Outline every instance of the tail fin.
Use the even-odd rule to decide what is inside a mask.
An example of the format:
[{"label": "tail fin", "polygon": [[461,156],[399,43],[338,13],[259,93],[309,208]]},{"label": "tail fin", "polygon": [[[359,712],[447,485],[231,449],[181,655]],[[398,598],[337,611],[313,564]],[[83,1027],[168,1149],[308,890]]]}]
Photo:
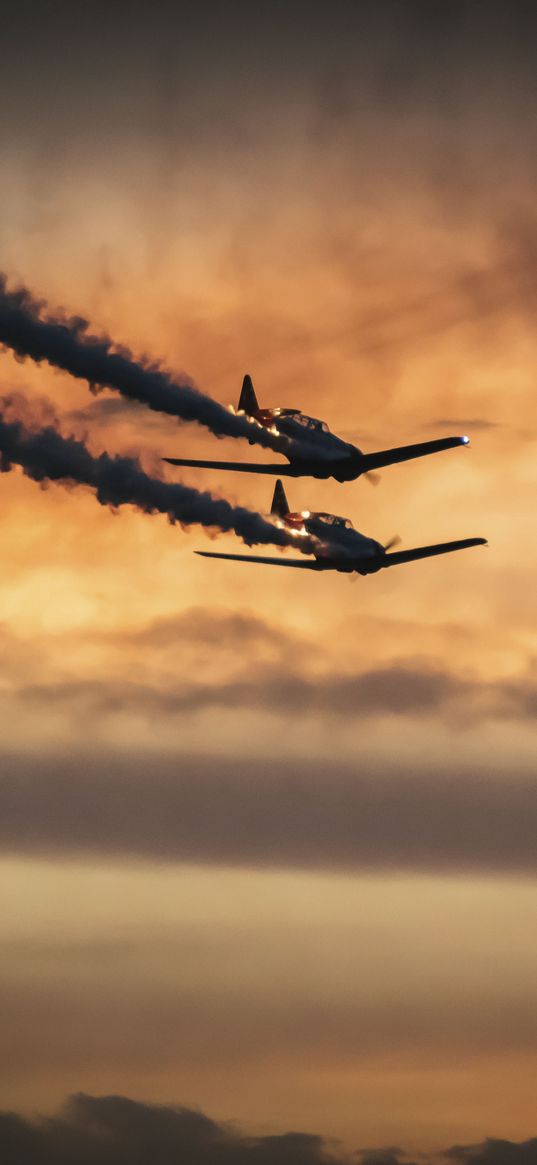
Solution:
[{"label": "tail fin", "polygon": [[259,407],[252,381],[250,375],[246,374],[244,377],[238,407],[239,410],[243,411],[248,415],[254,415],[259,409]]},{"label": "tail fin", "polygon": [[282,482],[279,478],[276,482],[274,492],[271,509],[271,514],[283,518],[290,512],[288,503]]}]

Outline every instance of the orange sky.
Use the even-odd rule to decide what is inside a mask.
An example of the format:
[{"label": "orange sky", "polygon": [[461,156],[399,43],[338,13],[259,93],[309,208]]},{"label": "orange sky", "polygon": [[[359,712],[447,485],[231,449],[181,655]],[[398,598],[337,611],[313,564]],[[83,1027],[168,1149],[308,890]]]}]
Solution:
[{"label": "orange sky", "polygon": [[[535,1134],[535,867],[530,837],[535,821],[536,670],[534,505],[536,478],[534,174],[522,29],[515,29],[502,57],[500,19],[479,48],[478,8],[461,27],[419,29],[423,68],[415,75],[405,55],[411,31],[388,4],[384,30],[372,14],[360,30],[342,2],[324,48],[325,16],[314,17],[302,49],[295,25],[246,49],[225,39],[206,48],[195,18],[184,42],[172,21],[156,45],[145,46],[140,16],[118,64],[121,25],[111,25],[100,90],[91,71],[91,35],[78,73],[64,62],[63,87],[53,79],[54,49],[45,44],[39,92],[28,47],[25,99],[5,129],[1,264],[7,275],[142,354],[184,373],[223,403],[236,402],[243,373],[249,370],[263,405],[299,405],[366,450],[466,431],[472,446],[383,471],[380,485],[290,482],[290,505],[336,511],[381,542],[398,532],[405,546],[477,535],[489,538],[490,547],[361,579],[310,577],[195,558],[208,536],[130,511],[115,515],[82,491],[38,487],[15,471],[1,480],[0,639],[1,768],[7,780],[8,824],[3,832],[0,994],[7,1004],[2,1103],[26,1110],[52,1107],[71,1091],[104,1091],[193,1105],[253,1128],[302,1128],[341,1138],[347,1146],[394,1144],[427,1151],[492,1135],[521,1139]],[[69,376],[4,355],[0,364],[3,394],[16,390],[51,401],[66,431],[86,435],[92,449],[138,453],[151,468],[161,455],[250,457],[249,449],[137,407],[109,410]],[[358,820],[344,839],[336,798],[385,780],[385,816],[374,816],[379,856],[364,858]],[[263,478],[185,471],[184,480],[264,512],[271,488]],[[415,856],[389,858],[398,824],[420,839]],[[192,839],[161,842],[167,813],[192,822]],[[110,777],[104,838],[100,832],[97,772]],[[72,822],[90,801],[96,824],[72,835]],[[42,820],[33,799],[50,785],[50,819]],[[256,815],[256,795],[272,806],[265,833]],[[66,809],[57,765],[71,775]],[[317,796],[327,815],[325,832],[311,808]],[[222,843],[220,822],[237,835]]]}]

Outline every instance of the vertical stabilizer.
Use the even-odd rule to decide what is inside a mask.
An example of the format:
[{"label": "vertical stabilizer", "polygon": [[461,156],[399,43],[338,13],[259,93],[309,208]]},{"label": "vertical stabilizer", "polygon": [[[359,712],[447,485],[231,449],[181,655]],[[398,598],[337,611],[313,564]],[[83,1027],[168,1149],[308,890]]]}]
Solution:
[{"label": "vertical stabilizer", "polygon": [[239,410],[244,412],[248,415],[253,415],[259,411],[259,407],[252,381],[250,375],[246,374],[244,377],[238,407]]},{"label": "vertical stabilizer", "polygon": [[289,512],[289,507],[282,481],[279,478],[276,482],[274,492],[271,509],[271,514],[282,518],[286,517]]}]

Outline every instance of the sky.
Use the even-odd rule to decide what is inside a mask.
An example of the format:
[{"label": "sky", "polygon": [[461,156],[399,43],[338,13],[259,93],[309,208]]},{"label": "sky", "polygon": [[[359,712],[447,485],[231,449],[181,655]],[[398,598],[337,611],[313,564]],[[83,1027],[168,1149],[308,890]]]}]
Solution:
[{"label": "sky", "polygon": [[[251,374],[262,406],[299,406],[366,451],[461,432],[472,445],[382,471],[380,484],[290,481],[291,509],[333,510],[382,543],[397,533],[405,546],[483,535],[489,546],[356,580],[212,562],[194,556],[194,549],[242,550],[234,535],[168,524],[166,517],[100,505],[88,489],[37,485],[18,470],[1,475],[0,640],[0,1110],[0,1132],[18,1160],[30,1136],[36,1161],[62,1163],[66,1136],[73,1162],[98,1130],[107,1128],[130,1162],[138,1128],[176,1152],[224,1165],[247,1158],[273,1165],[347,1160],[386,1165],[450,1150],[452,1160],[503,1165],[505,1159],[532,1165],[535,1159],[537,861],[535,544],[537,292],[535,12],[529,4],[476,0],[334,0],[331,4],[155,4],[5,4],[0,71],[0,271],[32,294],[223,403],[236,405],[244,372]],[[2,350],[0,395],[52,417],[93,451],[139,456],[145,469],[266,514],[272,485],[260,476],[162,468],[161,456],[267,458],[263,451],[154,412]]]}]

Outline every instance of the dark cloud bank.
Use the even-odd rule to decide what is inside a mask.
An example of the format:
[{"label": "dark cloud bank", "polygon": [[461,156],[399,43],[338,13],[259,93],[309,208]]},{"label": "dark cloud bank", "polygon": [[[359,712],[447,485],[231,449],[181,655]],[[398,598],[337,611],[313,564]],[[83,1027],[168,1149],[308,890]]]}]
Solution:
[{"label": "dark cloud bank", "polygon": [[334,671],[312,678],[296,669],[296,658],[284,668],[278,665],[262,664],[245,668],[225,682],[178,681],[165,688],[134,680],[107,680],[28,683],[14,692],[28,708],[45,709],[60,708],[74,717],[97,724],[121,714],[142,718],[172,718],[219,708],[237,712],[261,712],[279,717],[331,717],[340,722],[349,717],[359,721],[378,716],[409,717],[437,716],[455,728],[471,726],[488,719],[534,723],[537,712],[537,681],[531,671],[509,680],[488,682],[461,678],[409,659],[362,672],[341,673]]},{"label": "dark cloud bank", "polygon": [[363,756],[346,768],[339,763],[265,760],[166,759],[155,755],[124,757],[91,754],[70,759],[0,757],[0,852],[72,858],[101,857],[266,868],[306,868],[339,872],[347,870],[398,870],[535,876],[537,872],[537,782],[533,775],[462,770],[460,763],[427,766],[425,757],[420,772],[406,764],[383,766]]},{"label": "dark cloud bank", "polygon": [[[414,1165],[401,1149],[358,1150],[350,1157],[338,1146],[316,1135],[295,1132],[257,1137],[245,1135],[235,1126],[218,1123],[202,1113],[181,1107],[148,1105],[119,1096],[96,1097],[81,1094],[72,1096],[59,1114],[32,1120],[14,1113],[0,1113],[0,1157],[4,1165],[146,1165],[153,1161],[161,1165],[350,1165],[351,1160],[357,1165]],[[521,1143],[488,1139],[480,1145],[453,1147],[434,1157],[435,1162],[454,1162],[460,1165],[537,1165],[537,1138]],[[433,1158],[419,1156],[422,1165],[432,1165]]]}]

